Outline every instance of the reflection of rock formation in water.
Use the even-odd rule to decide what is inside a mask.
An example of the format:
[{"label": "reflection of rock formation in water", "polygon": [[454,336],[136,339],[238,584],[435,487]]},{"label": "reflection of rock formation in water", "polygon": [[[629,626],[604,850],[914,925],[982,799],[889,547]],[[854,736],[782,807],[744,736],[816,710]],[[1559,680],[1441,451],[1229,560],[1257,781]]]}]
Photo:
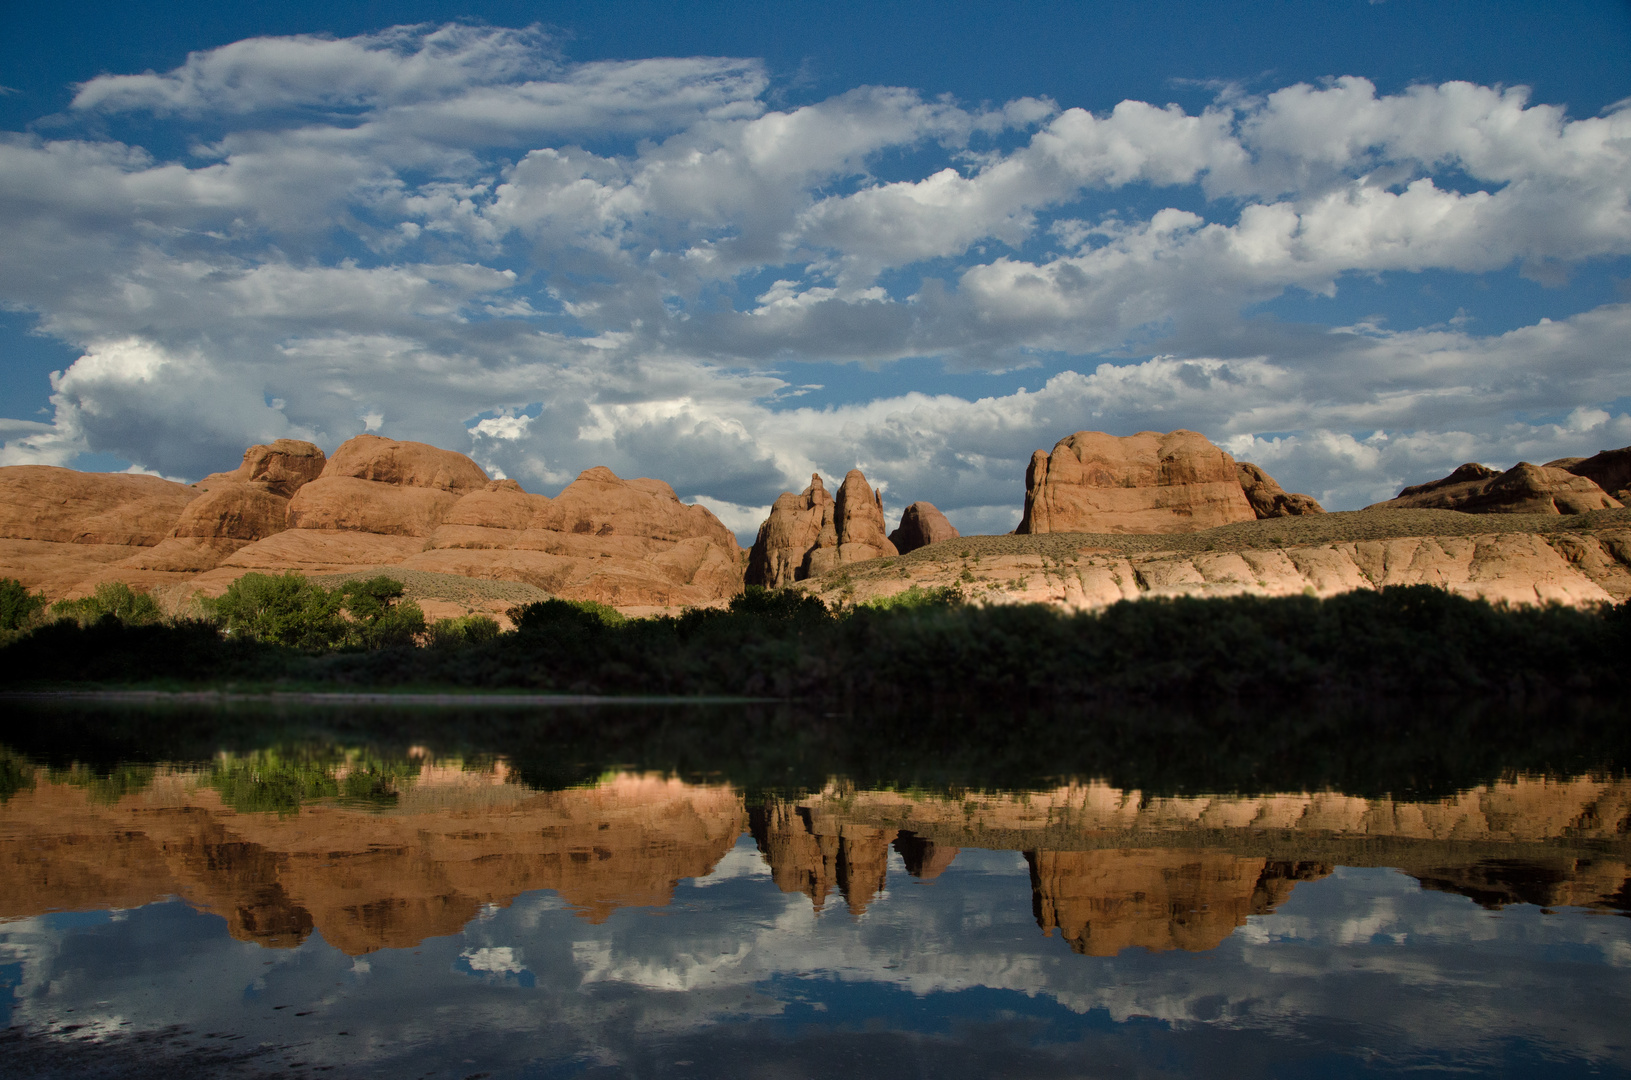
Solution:
[{"label": "reflection of rock formation in water", "polygon": [[749,827],[778,887],[823,906],[835,891],[858,916],[884,891],[891,845],[910,874],[930,880],[951,866],[960,846],[1026,851],[1036,914],[1044,931],[1057,927],[1079,952],[1110,954],[1135,944],[1150,949],[1209,949],[1252,914],[1273,910],[1298,882],[1322,876],[1333,864],[1400,867],[1428,887],[1463,894],[1489,907],[1519,902],[1631,911],[1631,783],[1593,779],[1513,781],[1422,804],[1321,793],[1239,797],[1155,797],[1096,784],[1067,785],[1051,791],[943,796],[838,787],[797,800],[769,799],[748,813],[735,790],[622,774],[593,789],[535,793],[505,780],[503,766],[475,773],[425,762],[382,812],[309,801],[288,814],[234,812],[201,773],[153,770],[134,785],[61,780],[40,769],[0,802],[0,918],[69,910],[137,907],[174,895],[225,918],[233,937],[275,946],[295,945],[314,931],[352,955],[457,932],[487,904],[505,905],[524,890],[551,889],[595,922],[622,906],[667,904],[677,880],[705,875]]},{"label": "reflection of rock formation in water", "polygon": [[1097,851],[1025,852],[1031,874],[1033,911],[1040,927],[1049,935],[1057,927],[1076,953],[1110,957],[1136,945],[1152,951],[1204,951],[1216,947],[1251,915],[1270,913],[1289,896],[1294,882],[1321,879],[1333,869],[1330,865],[1239,857],[1216,850],[1114,849]]},{"label": "reflection of rock formation in water", "polygon": [[[313,929],[351,956],[457,932],[487,904],[507,904],[522,891],[551,888],[597,923],[621,906],[664,906],[678,879],[707,875],[744,829],[740,798],[729,789],[624,775],[595,788],[536,794],[505,784],[498,798],[467,798],[462,806],[415,789],[402,801],[409,812],[378,814],[326,805],[308,806],[295,815],[237,814],[221,806],[217,794],[173,773],[142,793],[109,806],[96,805],[78,788],[43,781],[11,798],[0,811],[0,917],[36,914],[44,910],[133,907],[175,895],[226,918],[232,936],[274,946],[297,945]],[[412,812],[424,800],[429,812]]]},{"label": "reflection of rock formation in water", "polygon": [[959,848],[936,843],[931,840],[920,837],[909,831],[902,831],[896,836],[894,847],[901,854],[907,873],[924,880],[933,880],[949,867],[959,852]]},{"label": "reflection of rock formation in water", "polygon": [[852,914],[860,915],[885,886],[889,848],[896,831],[845,823],[832,814],[813,814],[808,808],[773,802],[749,811],[750,825],[755,841],[771,868],[773,881],[784,892],[803,892],[820,909],[831,891],[836,888],[844,897]]},{"label": "reflection of rock formation in water", "polygon": [[1498,909],[1510,904],[1531,904],[1546,908],[1565,906],[1596,906],[1631,914],[1631,868],[1624,860],[1608,858],[1509,859],[1487,858],[1462,866],[1437,867],[1411,871],[1424,888],[1466,896],[1485,908]]}]

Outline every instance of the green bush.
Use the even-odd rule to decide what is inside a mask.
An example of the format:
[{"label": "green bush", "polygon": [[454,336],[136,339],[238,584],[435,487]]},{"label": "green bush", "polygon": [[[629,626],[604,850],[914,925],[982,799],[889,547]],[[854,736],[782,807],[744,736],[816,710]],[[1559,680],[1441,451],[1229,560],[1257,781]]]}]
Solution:
[{"label": "green bush", "polygon": [[927,589],[916,584],[904,591],[890,596],[881,597],[858,606],[876,611],[924,609],[954,607],[964,603],[964,598],[960,589],[955,586]]},{"label": "green bush", "polygon": [[732,615],[747,615],[778,621],[822,621],[830,618],[830,613],[823,602],[816,596],[790,589],[769,589],[759,586],[748,586],[744,592],[730,600],[729,610]]},{"label": "green bush", "polygon": [[0,631],[20,631],[35,618],[47,605],[43,596],[29,592],[16,578],[0,578]]},{"label": "green bush", "polygon": [[480,614],[471,614],[464,616],[438,620],[429,627],[427,638],[430,646],[440,648],[448,648],[487,642],[497,637],[501,631],[497,621],[489,616]]},{"label": "green bush", "polygon": [[79,599],[59,601],[50,608],[51,619],[73,621],[84,627],[109,617],[126,626],[149,625],[160,621],[163,613],[149,594],[132,590],[130,586],[122,582],[103,582],[97,586],[93,595]]},{"label": "green bush", "polygon": [[235,580],[223,595],[207,604],[208,610],[229,635],[311,651],[333,648],[344,641],[347,629],[340,613],[344,598],[309,581],[304,575],[292,571],[279,575],[248,573]]},{"label": "green bush", "polygon": [[315,652],[350,646],[370,649],[409,646],[426,630],[423,612],[416,603],[400,601],[405,589],[402,583],[383,575],[368,580],[347,582],[331,591],[293,571],[280,575],[252,573],[239,577],[220,598],[208,603],[208,609],[228,634]]},{"label": "green bush", "polygon": [[591,628],[616,627],[628,622],[627,618],[610,606],[592,601],[575,601],[553,598],[509,609],[506,613],[521,633],[577,627]]},{"label": "green bush", "polygon": [[417,638],[425,633],[426,625],[422,609],[413,601],[401,601],[405,588],[401,582],[382,575],[370,579],[345,583],[337,591],[344,609],[353,619],[346,629],[348,642],[369,649],[412,646]]}]

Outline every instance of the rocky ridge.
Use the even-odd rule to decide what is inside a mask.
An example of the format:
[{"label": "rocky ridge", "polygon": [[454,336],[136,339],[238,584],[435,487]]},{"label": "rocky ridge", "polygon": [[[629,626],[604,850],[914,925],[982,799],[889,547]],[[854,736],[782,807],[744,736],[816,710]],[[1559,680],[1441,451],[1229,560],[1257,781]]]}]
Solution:
[{"label": "rocky ridge", "polygon": [[[189,486],[139,474],[91,474],[29,466],[0,469],[0,571],[53,598],[87,594],[101,581],[117,580],[179,600],[198,592],[216,596],[242,573],[299,571],[320,576],[387,571],[524,583],[548,595],[607,603],[633,613],[722,603],[741,590],[741,553],[733,535],[705,507],[682,504],[668,485],[651,479],[623,480],[604,467],[588,470],[553,499],[527,493],[514,480],[493,480],[469,457],[423,444],[363,435],[344,443],[330,459],[312,444],[287,440],[248,449],[239,468]],[[503,601],[490,597],[469,608],[449,598],[433,598],[432,615],[494,610]]]},{"label": "rocky ridge", "polygon": [[1483,514],[1500,513],[1566,515],[1622,507],[1622,503],[1589,478],[1560,467],[1533,465],[1523,461],[1503,473],[1476,463],[1466,463],[1441,480],[1404,488],[1396,498],[1374,505],[1368,509],[1441,509]]},{"label": "rocky ridge", "polygon": [[1620,509],[1572,516],[1508,515],[1485,517],[1448,511],[1370,510],[1241,522],[1205,531],[1174,535],[1058,533],[1032,536],[965,537],[932,545],[906,555],[845,568],[844,572],[796,584],[830,604],[859,604],[896,595],[912,588],[957,590],[969,601],[986,604],[1043,603],[1074,611],[1098,609],[1122,600],[1154,596],[1327,595],[1394,585],[1430,584],[1461,595],[1508,603],[1588,605],[1631,599],[1631,511]]}]

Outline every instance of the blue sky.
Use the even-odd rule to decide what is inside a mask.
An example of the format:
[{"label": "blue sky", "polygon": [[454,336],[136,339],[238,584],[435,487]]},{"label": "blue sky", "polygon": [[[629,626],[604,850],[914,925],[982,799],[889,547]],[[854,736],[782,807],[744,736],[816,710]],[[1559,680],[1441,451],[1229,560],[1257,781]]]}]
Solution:
[{"label": "blue sky", "polygon": [[364,429],[456,448],[546,494],[592,464],[664,479],[748,534],[777,492],[860,465],[884,489],[887,509],[929,498],[966,531],[1004,531],[1016,521],[1028,454],[1075,430],[1195,429],[1335,509],[1356,508],[1467,461],[1537,461],[1631,443],[1631,4],[1361,3],[1320,4],[194,4],[7,7],[0,72],[0,462],[145,469],[185,479],[232,465],[245,444],[288,435],[332,447]]}]

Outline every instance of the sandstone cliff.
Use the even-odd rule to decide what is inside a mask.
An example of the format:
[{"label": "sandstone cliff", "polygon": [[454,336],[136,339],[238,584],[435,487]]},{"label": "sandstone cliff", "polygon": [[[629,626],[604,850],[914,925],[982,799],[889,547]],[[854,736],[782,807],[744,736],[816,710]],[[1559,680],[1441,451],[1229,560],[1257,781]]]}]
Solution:
[{"label": "sandstone cliff", "polygon": [[969,601],[985,604],[1046,603],[1070,610],[1091,610],[1146,596],[1327,595],[1394,585],[1430,584],[1461,595],[1517,604],[1596,604],[1631,599],[1631,511],[1611,510],[1570,517],[1531,515],[1476,516],[1447,511],[1371,510],[1260,520],[1182,535],[1076,534],[961,538],[960,542],[852,567],[847,580],[813,579],[796,585],[832,604],[869,602],[917,587],[957,589]]},{"label": "sandstone cliff", "polygon": [[1023,534],[1066,532],[1125,533],[1174,533],[1196,531],[1232,522],[1257,520],[1244,492],[1231,457],[1195,432],[1179,430],[1166,434],[1147,432],[1120,438],[1100,432],[1080,431],[1057,442],[1051,454],[1036,451],[1027,470],[1024,515],[1016,532]]},{"label": "sandstone cliff", "polygon": [[812,475],[810,486],[799,494],[785,493],[777,498],[752,547],[746,571],[746,584],[774,588],[822,575],[836,567],[899,554],[886,533],[880,493],[872,490],[860,469],[852,469],[846,476],[836,499],[827,493],[819,474]]},{"label": "sandstone cliff", "polygon": [[741,553],[733,535],[704,507],[683,505],[666,483],[647,479],[623,480],[604,468],[588,470],[553,500],[524,492],[514,480],[492,481],[469,457],[427,445],[363,435],[344,443],[330,459],[312,444],[287,440],[248,449],[240,467],[188,486],[146,476],[89,474],[41,467],[0,468],[0,571],[53,598],[87,594],[101,581],[116,580],[182,597],[198,591],[217,595],[245,571],[347,574],[383,569],[523,583],[569,599],[601,601],[633,612],[721,603],[741,590]]},{"label": "sandstone cliff", "polygon": [[1503,473],[1475,463],[1464,464],[1442,479],[1404,488],[1396,498],[1375,505],[1367,509],[1448,509],[1466,513],[1573,514],[1620,507],[1622,502],[1610,496],[1592,480],[1565,469],[1522,462]]}]

